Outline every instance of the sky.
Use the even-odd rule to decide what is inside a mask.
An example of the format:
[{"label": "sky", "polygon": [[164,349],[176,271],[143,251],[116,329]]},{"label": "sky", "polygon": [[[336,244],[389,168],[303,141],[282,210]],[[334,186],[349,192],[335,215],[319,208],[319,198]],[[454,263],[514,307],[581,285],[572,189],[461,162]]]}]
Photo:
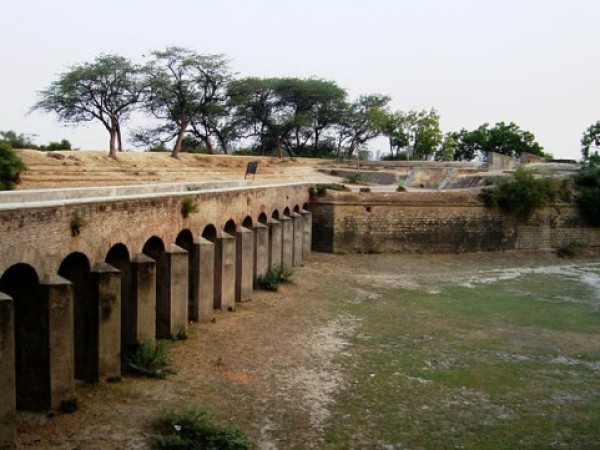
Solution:
[{"label": "sky", "polygon": [[[540,144],[557,158],[579,159],[582,131],[600,119],[600,27],[600,1],[594,0],[170,0],[1,0],[0,9],[2,36],[0,43],[0,129],[33,135],[38,145],[67,138],[76,148],[99,150],[108,149],[108,134],[99,122],[83,126],[64,126],[52,114],[29,111],[41,91],[72,65],[91,61],[100,54],[118,54],[142,63],[151,51],[177,45],[205,54],[225,54],[237,76],[275,76],[314,77],[331,80],[347,90],[351,99],[360,95],[376,93],[392,96],[392,110],[438,109],[443,132],[475,128],[484,123],[513,122],[534,134]],[[380,140],[371,144],[371,150],[386,150],[385,142]],[[143,119],[137,116],[127,129],[140,125]]]}]

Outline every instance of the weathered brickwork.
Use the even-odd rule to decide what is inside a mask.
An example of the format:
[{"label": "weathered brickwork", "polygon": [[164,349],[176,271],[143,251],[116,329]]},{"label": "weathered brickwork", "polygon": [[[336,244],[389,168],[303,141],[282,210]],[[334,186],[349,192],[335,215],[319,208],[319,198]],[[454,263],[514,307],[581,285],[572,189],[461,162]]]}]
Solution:
[{"label": "weathered brickwork", "polygon": [[[14,264],[25,263],[34,267],[40,276],[46,273],[56,273],[62,260],[71,252],[80,252],[86,255],[92,263],[103,261],[109,249],[117,243],[124,243],[132,256],[141,251],[145,242],[152,236],[160,237],[165,244],[174,243],[177,236],[183,229],[188,229],[196,236],[200,236],[205,226],[212,223],[219,231],[230,218],[239,226],[248,215],[255,224],[263,211],[269,218],[276,209],[281,214],[285,208],[302,207],[308,200],[307,186],[303,185],[288,186],[248,188],[206,192],[193,192],[146,198],[114,199],[102,201],[85,201],[54,206],[4,210],[0,210],[0,274]],[[181,200],[189,197],[198,204],[199,212],[184,219],[180,212]],[[79,236],[72,236],[70,227],[71,219],[76,213],[87,223],[81,228]]]},{"label": "weathered brickwork", "polygon": [[314,228],[313,245],[315,249],[340,253],[372,253],[395,252],[420,253],[444,253],[488,251],[514,249],[531,249],[556,248],[574,240],[589,246],[600,246],[600,229],[586,228],[578,218],[576,208],[568,204],[545,208],[535,213],[527,224],[519,223],[497,210],[484,207],[475,193],[440,192],[371,194],[343,193],[332,192],[311,202]]}]

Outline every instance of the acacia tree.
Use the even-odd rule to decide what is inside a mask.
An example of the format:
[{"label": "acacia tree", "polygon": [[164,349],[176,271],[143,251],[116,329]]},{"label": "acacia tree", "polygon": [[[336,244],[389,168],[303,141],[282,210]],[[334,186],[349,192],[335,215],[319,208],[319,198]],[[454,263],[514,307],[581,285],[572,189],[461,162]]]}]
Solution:
[{"label": "acacia tree", "polygon": [[390,100],[390,96],[380,95],[367,95],[359,97],[355,102],[346,106],[341,116],[340,124],[337,126],[338,138],[338,156],[342,149],[350,159],[356,150],[360,147],[381,134],[381,124],[384,120],[387,113],[385,110]]},{"label": "acacia tree", "polygon": [[61,121],[77,124],[99,120],[109,133],[109,155],[115,159],[117,150],[122,152],[123,148],[121,128],[123,122],[127,120],[136,103],[140,100],[143,89],[140,80],[140,69],[126,58],[116,55],[101,55],[92,62],[73,66],[67,71],[63,73],[46,89],[39,93],[40,100],[33,106],[32,110],[40,110],[56,113]]},{"label": "acacia tree", "polygon": [[407,157],[411,155],[418,159],[428,159],[435,153],[442,141],[443,136],[439,124],[439,116],[436,110],[429,110],[403,112],[401,111],[390,113],[386,112],[382,114],[378,126],[381,133],[387,137],[389,142],[390,154],[390,159],[400,159],[402,150]]},{"label": "acacia tree", "polygon": [[598,149],[600,149],[600,121],[598,121],[586,129],[581,139],[582,153],[583,160],[591,165],[600,165],[600,157],[598,154]]},{"label": "acacia tree", "polygon": [[513,157],[519,157],[524,153],[528,153],[540,156],[546,156],[541,145],[535,141],[535,137],[532,132],[522,130],[513,122],[507,124],[503,122],[498,122],[493,128],[486,123],[474,130],[470,131],[463,129],[459,132],[450,133],[457,142],[456,149],[454,156],[454,160],[473,160],[478,154],[486,158],[490,152],[494,152]]},{"label": "acacia tree", "polygon": [[212,148],[210,138],[213,132],[211,119],[218,109],[214,106],[225,101],[226,86],[231,77],[226,60],[220,55],[201,55],[187,49],[176,47],[170,47],[165,50],[151,53],[154,58],[144,69],[148,93],[145,103],[146,108],[154,117],[165,122],[160,127],[138,134],[138,140],[146,141],[157,140],[164,142],[176,139],[170,156],[178,157],[184,135],[193,130],[208,148]]}]

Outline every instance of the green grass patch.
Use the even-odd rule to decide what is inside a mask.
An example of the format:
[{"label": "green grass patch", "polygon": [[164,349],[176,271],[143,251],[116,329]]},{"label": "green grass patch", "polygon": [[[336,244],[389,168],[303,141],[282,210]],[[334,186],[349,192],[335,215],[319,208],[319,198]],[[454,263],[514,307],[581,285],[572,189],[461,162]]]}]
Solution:
[{"label": "green grass patch", "polygon": [[339,360],[347,379],[346,387],[338,395],[325,429],[328,448],[421,448],[510,449],[549,448],[600,448],[600,370],[595,364],[600,358],[600,302],[595,291],[574,277],[554,274],[529,274],[511,280],[468,286],[451,285],[437,286],[439,293],[433,294],[419,290],[393,289],[385,291],[375,300],[337,304],[338,312],[362,318],[360,330],[352,340],[349,352]]}]

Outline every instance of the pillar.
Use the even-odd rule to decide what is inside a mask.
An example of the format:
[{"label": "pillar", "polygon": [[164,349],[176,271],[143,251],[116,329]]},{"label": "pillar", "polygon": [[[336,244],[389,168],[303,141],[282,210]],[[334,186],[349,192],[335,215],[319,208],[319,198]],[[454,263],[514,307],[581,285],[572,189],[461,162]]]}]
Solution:
[{"label": "pillar", "polygon": [[256,223],[253,228],[254,248],[254,256],[253,260],[254,266],[253,280],[255,287],[258,278],[265,275],[269,267],[269,227],[261,223]]},{"label": "pillar", "polygon": [[235,298],[236,302],[243,302],[252,300],[254,268],[254,235],[252,231],[244,227],[240,227],[236,232],[236,269]]},{"label": "pillar", "polygon": [[293,266],[294,236],[294,231],[293,218],[286,216],[281,217],[282,231],[282,268],[291,269]]},{"label": "pillar", "polygon": [[93,381],[104,381],[112,377],[118,377],[121,373],[121,295],[121,280],[119,270],[107,263],[99,263],[93,267],[91,271],[92,293],[92,306],[95,312],[94,334],[93,339],[97,353],[97,363]]},{"label": "pillar", "polygon": [[128,304],[125,308],[126,313],[122,320],[127,320],[127,326],[123,327],[125,331],[121,338],[126,340],[124,348],[133,349],[137,344],[145,341],[154,343],[156,332],[156,262],[148,256],[142,253],[138,253],[131,259],[130,292],[128,298]]},{"label": "pillar", "polygon": [[14,313],[14,305],[11,297],[1,292],[0,293],[0,404],[0,449],[12,449],[16,448],[15,437],[15,421],[16,399],[15,370]]},{"label": "pillar", "polygon": [[[71,282],[55,274],[51,274],[44,277],[40,283],[40,301],[44,304],[44,309],[47,313],[48,335],[48,355],[46,360],[48,364],[46,373],[48,377],[47,384],[49,391],[46,406],[39,405],[43,409],[57,409],[63,404],[75,401],[74,370],[73,287]],[[120,336],[120,321],[115,333]],[[120,310],[115,314],[119,316]]]},{"label": "pillar", "polygon": [[235,271],[236,259],[236,238],[229,234],[223,232],[221,237],[217,238],[215,247],[214,270],[214,308],[219,309],[231,309],[235,308],[235,289],[236,275]]},{"label": "pillar", "polygon": [[159,339],[174,339],[178,337],[183,337],[187,334],[188,312],[188,284],[189,280],[188,269],[188,254],[186,250],[174,244],[168,244],[165,249],[163,265],[164,263],[163,279],[158,281],[163,284],[162,294],[156,300],[156,337]]},{"label": "pillar", "polygon": [[291,216],[293,223],[293,266],[296,267],[301,265],[303,257],[302,255],[303,249],[303,219],[302,215],[296,212],[292,212]]},{"label": "pillar", "polygon": [[274,269],[280,269],[282,261],[282,225],[279,221],[274,219],[270,219],[268,223],[269,233],[269,268]]},{"label": "pillar", "polygon": [[310,255],[312,246],[312,213],[306,210],[301,210],[300,213],[303,217],[302,227],[303,229],[303,259],[306,259]]},{"label": "pillar", "polygon": [[198,285],[198,316],[196,320],[201,321],[207,321],[211,319],[213,315],[214,301],[214,263],[215,255],[214,244],[206,239],[200,237],[198,241],[199,266]]}]

